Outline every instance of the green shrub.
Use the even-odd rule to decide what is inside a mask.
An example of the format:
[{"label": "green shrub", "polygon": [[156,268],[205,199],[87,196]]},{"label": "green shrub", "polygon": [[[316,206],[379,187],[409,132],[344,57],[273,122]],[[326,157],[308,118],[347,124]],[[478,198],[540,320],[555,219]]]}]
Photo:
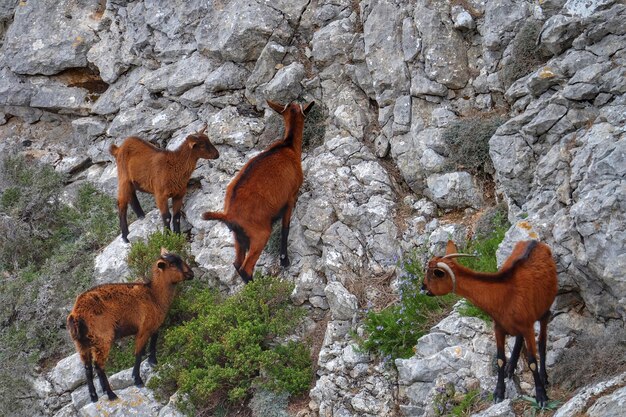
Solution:
[{"label": "green shrub", "polygon": [[3,275],[0,285],[0,323],[0,361],[7,366],[0,374],[0,387],[12,387],[7,390],[0,388],[0,415],[24,415],[31,411],[31,397],[15,383],[15,375],[28,375],[36,362],[45,367],[54,359],[73,350],[64,327],[65,315],[61,314],[74,300],[77,294],[91,286],[94,256],[99,249],[117,234],[117,219],[114,199],[99,192],[92,185],[82,184],[68,206],[59,199],[64,192],[64,177],[49,166],[30,161],[20,155],[4,158],[0,166],[0,271]]},{"label": "green shrub", "polygon": [[175,300],[169,319],[184,319],[183,323],[166,330],[158,373],[150,382],[150,386],[167,396],[177,390],[188,395],[189,402],[180,405],[187,410],[196,412],[216,407],[213,400],[217,396],[228,399],[230,403],[239,403],[248,398],[254,386],[296,395],[308,389],[312,376],[310,353],[306,347],[296,342],[280,343],[280,339],[292,333],[306,311],[297,308],[289,301],[293,286],[276,278],[256,276],[254,281],[247,285],[236,295],[223,299],[216,293],[197,285],[191,286]]},{"label": "green shrub", "polygon": [[384,359],[408,358],[414,353],[413,349],[420,337],[427,333],[432,325],[439,319],[449,312],[457,297],[453,295],[440,297],[431,297],[419,293],[423,278],[423,273],[418,255],[413,253],[399,263],[403,271],[400,276],[399,293],[400,298],[398,303],[378,312],[372,311],[368,312],[364,321],[367,338],[359,341],[360,347],[369,352],[381,355]]},{"label": "green shrub", "polygon": [[169,251],[178,254],[184,261],[189,262],[190,254],[190,248],[185,235],[175,233],[167,229],[153,233],[149,236],[146,242],[140,240],[132,243],[127,259],[128,266],[134,278],[139,278],[146,280],[150,278],[152,266],[160,255],[162,246]]},{"label": "green shrub", "polygon": [[449,147],[450,151],[447,164],[444,168],[449,171],[456,171],[460,170],[467,171],[473,174],[487,174],[492,175],[494,171],[494,167],[489,154],[489,141],[497,129],[505,120],[499,115],[492,115],[488,116],[467,118],[458,120],[450,124],[445,130],[442,137]]}]

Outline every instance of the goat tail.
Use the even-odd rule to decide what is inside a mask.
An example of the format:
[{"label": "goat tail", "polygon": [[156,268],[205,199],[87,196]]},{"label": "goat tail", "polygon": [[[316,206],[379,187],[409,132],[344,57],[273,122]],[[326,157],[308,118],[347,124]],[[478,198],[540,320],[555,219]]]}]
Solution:
[{"label": "goat tail", "polygon": [[227,224],[229,223],[229,222],[225,213],[221,212],[215,212],[207,211],[202,214],[202,218],[205,220],[216,220],[221,221]]},{"label": "goat tail", "polygon": [[114,144],[111,144],[109,148],[109,152],[115,157],[116,157],[119,149],[119,147]]},{"label": "goat tail", "polygon": [[250,247],[250,241],[249,237],[244,229],[239,224],[234,221],[230,220],[225,213],[221,212],[209,212],[202,213],[202,218],[205,220],[217,220],[225,223],[230,230],[235,233],[235,236],[240,245],[246,250]]},{"label": "goat tail", "polygon": [[69,331],[70,335],[72,339],[78,342],[84,343],[88,341],[87,335],[88,333],[88,328],[85,322],[82,318],[78,317],[77,318],[74,314],[70,314],[67,319],[67,327]]}]

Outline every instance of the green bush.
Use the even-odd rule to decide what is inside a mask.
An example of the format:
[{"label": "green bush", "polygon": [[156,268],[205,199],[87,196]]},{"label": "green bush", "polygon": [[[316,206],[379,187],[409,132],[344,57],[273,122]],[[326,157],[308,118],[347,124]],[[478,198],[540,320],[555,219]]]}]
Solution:
[{"label": "green bush", "polygon": [[29,375],[37,362],[45,368],[54,359],[73,350],[64,327],[65,314],[61,314],[74,300],[75,296],[91,286],[94,256],[98,249],[114,238],[117,232],[117,219],[114,200],[98,191],[91,185],[86,183],[76,188],[76,194],[67,205],[59,199],[64,193],[64,177],[49,166],[30,161],[21,156],[12,156],[4,159],[0,165],[0,268],[3,278],[0,282],[0,323],[0,361],[7,366],[0,374],[0,415],[24,415],[32,410],[32,399],[20,384],[15,384],[15,375]]},{"label": "green bush", "polygon": [[161,248],[164,247],[170,252],[178,254],[186,262],[190,262],[190,248],[185,235],[175,233],[167,229],[151,234],[145,242],[141,240],[132,243],[127,259],[127,262],[133,278],[139,278],[146,280],[150,279],[152,267],[156,259],[160,256]]},{"label": "green bush", "polygon": [[442,137],[449,147],[450,152],[447,165],[445,169],[451,171],[456,171],[460,170],[467,171],[473,174],[487,174],[492,175],[494,171],[494,167],[489,154],[489,141],[497,129],[505,121],[500,115],[489,115],[491,116],[475,117],[461,119],[450,124],[445,130]]},{"label": "green bush", "polygon": [[431,297],[420,293],[420,289],[423,279],[423,273],[418,255],[413,253],[399,263],[403,273],[399,276],[399,303],[378,312],[372,311],[368,312],[364,321],[367,338],[360,341],[360,346],[366,351],[381,355],[385,359],[407,358],[414,354],[413,349],[420,337],[427,333],[432,325],[440,318],[449,312],[457,297],[453,295],[440,297]]},{"label": "green bush", "polygon": [[213,399],[217,397],[226,398],[232,403],[240,403],[249,397],[254,386],[295,395],[307,390],[313,377],[309,350],[299,342],[280,343],[281,338],[291,334],[306,312],[290,303],[290,296],[293,286],[276,278],[257,276],[254,281],[244,287],[240,293],[225,299],[202,286],[192,285],[175,300],[169,320],[185,320],[182,324],[171,327],[165,333],[162,353],[157,375],[148,384],[167,396],[177,390],[188,395],[189,402],[181,405],[188,411],[198,412],[215,407]]}]

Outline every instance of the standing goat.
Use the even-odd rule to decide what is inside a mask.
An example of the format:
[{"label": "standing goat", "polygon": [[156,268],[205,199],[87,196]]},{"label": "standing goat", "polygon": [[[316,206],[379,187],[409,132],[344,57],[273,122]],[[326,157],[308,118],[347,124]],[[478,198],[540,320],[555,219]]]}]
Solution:
[{"label": "standing goat", "polygon": [[[512,253],[497,273],[482,273],[473,271],[457,263],[454,258],[467,255],[457,253],[457,249],[452,241],[448,241],[445,257],[435,257],[429,261],[422,289],[427,295],[443,295],[451,292],[466,298],[490,315],[494,322],[497,350],[498,376],[494,397],[496,403],[503,400],[505,391],[504,376],[512,377],[516,367],[523,340],[526,344],[527,360],[534,379],[537,403],[543,408],[548,400],[545,389],[548,382],[545,364],[546,356],[547,327],[550,316],[550,308],[556,296],[558,288],[556,266],[549,247],[545,244],[532,240],[517,243]],[[504,349],[506,335],[517,336],[509,363],[507,365]],[[534,327],[536,321],[540,322],[539,346],[540,370],[537,366],[537,350]]]},{"label": "standing goat", "polygon": [[[129,203],[138,217],[142,219],[145,215],[137,199],[136,190],[147,192],[154,195],[157,207],[160,211],[165,228],[170,229],[170,222],[173,221],[173,231],[180,234],[180,222],[181,210],[189,179],[196,166],[198,159],[215,159],[219,157],[219,153],[204,133],[206,126],[202,131],[189,135],[177,150],[171,151],[158,148],[148,142],[136,137],[128,137],[121,146],[111,145],[110,152],[116,159],[118,175],[118,212],[123,241],[128,242],[127,208]],[[173,220],[168,207],[168,198],[172,198]]]},{"label": "standing goat", "polygon": [[152,272],[152,280],[148,283],[124,283],[106,284],[95,287],[79,295],[72,310],[67,319],[67,328],[84,365],[88,388],[91,400],[96,403],[98,398],[93,382],[93,361],[103,391],[111,401],[118,397],[112,390],[107,379],[104,369],[112,343],[116,339],[135,334],[135,361],[132,373],[135,385],[142,386],[143,382],[140,375],[140,364],[149,338],[150,340],[148,361],[152,364],[156,364],[156,345],[158,330],[165,318],[175,294],[175,284],[194,277],[193,271],[179,256],[162,249],[160,258],[155,262]]},{"label": "standing goat", "polygon": [[282,218],[280,257],[282,266],[286,267],[290,264],[287,252],[287,242],[292,212],[297,200],[299,189],[303,181],[303,174],[301,164],[302,138],[305,117],[313,106],[314,101],[303,106],[293,103],[284,106],[268,100],[268,105],[283,117],[285,126],[284,137],[247,162],[227,187],[223,212],[206,212],[201,216],[205,220],[218,220],[224,222],[234,234],[236,257],[233,265],[245,283],[252,281],[254,267],[271,234],[273,221]]}]

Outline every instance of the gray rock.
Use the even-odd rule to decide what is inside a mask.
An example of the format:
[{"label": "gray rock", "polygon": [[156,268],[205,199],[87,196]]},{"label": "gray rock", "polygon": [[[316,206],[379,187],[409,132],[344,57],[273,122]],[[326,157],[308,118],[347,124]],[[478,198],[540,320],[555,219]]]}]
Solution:
[{"label": "gray rock", "polygon": [[179,95],[193,87],[204,83],[207,78],[207,74],[211,73],[215,66],[214,62],[210,60],[198,53],[195,53],[189,57],[182,59],[172,64],[167,65],[153,72],[144,78],[144,84],[150,92],[157,92],[165,90],[174,95]]},{"label": "gray rock", "polygon": [[[599,411],[608,411],[611,406],[617,406],[614,401],[619,397],[623,398],[624,392],[624,388],[619,389],[626,382],[626,372],[607,381],[594,385],[588,386],[579,391],[576,395],[560,407],[554,415],[554,417],[573,417],[585,411],[590,412],[594,409],[593,417],[602,415],[605,416],[620,415],[618,414],[598,414]],[[602,394],[608,391],[612,391],[616,388],[618,388],[614,393],[607,398]],[[588,408],[590,399],[594,399],[595,404]],[[596,404],[599,408],[594,408]],[[620,406],[619,410],[624,408]]]},{"label": "gray rock", "polygon": [[470,13],[460,6],[456,5],[451,9],[452,19],[454,23],[454,27],[458,29],[471,30],[475,28],[476,24]]},{"label": "gray rock", "polygon": [[581,33],[584,28],[579,18],[572,16],[566,16],[558,14],[549,18],[545,23],[542,29],[539,40],[542,47],[549,51],[554,55],[558,55],[566,49],[570,47],[574,39]]},{"label": "gray rock", "polygon": [[88,91],[81,88],[71,87],[67,87],[63,85],[56,84],[52,84],[38,87],[32,96],[30,102],[30,106],[47,110],[64,113],[70,113],[82,115],[86,115],[91,106],[87,99]]},{"label": "gray rock", "polygon": [[413,19],[407,16],[402,22],[402,48],[404,56],[404,60],[407,62],[413,61],[421,49],[421,38],[418,37],[417,30],[414,23]]},{"label": "gray rock", "polygon": [[471,414],[471,417],[515,417],[515,413],[512,402],[509,398],[497,404],[493,405],[487,409],[478,413]]},{"label": "gray rock", "polygon": [[223,7],[214,6],[199,24],[195,34],[198,49],[203,55],[237,63],[254,61],[260,56],[261,52],[272,34],[284,20],[281,12],[263,3],[251,2],[230,2]]},{"label": "gray rock", "polygon": [[443,208],[461,208],[468,207],[479,208],[482,204],[481,192],[477,185],[470,174],[466,172],[455,172],[451,173],[437,174],[430,175],[427,179],[427,188],[424,193],[438,205]]},{"label": "gray rock", "polygon": [[80,417],[99,417],[103,415],[114,417],[121,417],[131,415],[154,417],[158,416],[160,405],[155,399],[150,391],[133,386],[116,392],[119,398],[117,401],[109,401],[105,398],[101,398],[97,403],[90,403],[79,410]]},{"label": "gray rock", "polygon": [[245,87],[246,79],[248,78],[249,74],[245,68],[230,62],[226,62],[208,76],[205,81],[205,88],[207,92],[214,93],[231,90],[241,89]]},{"label": "gray rock", "polygon": [[[87,52],[95,42],[96,38],[93,28],[97,23],[93,16],[97,15],[100,4],[97,0],[87,0],[79,4],[71,1],[43,0],[36,3],[26,2],[16,9],[13,23],[9,28],[4,39],[3,52],[12,71],[19,74],[43,74],[48,75],[55,74],[67,68],[76,68],[85,67],[87,63]],[[42,21],[49,22],[41,25]]]},{"label": "gray rock", "polygon": [[273,78],[263,89],[266,97],[271,97],[271,99],[282,103],[288,103],[293,101],[299,97],[302,91],[302,87],[301,82],[305,75],[305,70],[304,65],[298,62],[295,62],[278,70]]},{"label": "gray rock", "polygon": [[611,394],[603,397],[596,401],[594,405],[587,410],[590,417],[597,417],[618,416],[624,412],[624,405],[626,402],[626,387],[622,387]]},{"label": "gray rock", "polygon": [[418,72],[412,74],[411,81],[411,85],[410,89],[411,95],[418,97],[430,95],[444,97],[448,95],[448,90],[445,85],[439,83],[431,80],[427,78],[423,75]]},{"label": "gray rock", "polygon": [[333,63],[345,63],[350,59],[352,50],[357,41],[357,35],[355,34],[356,24],[356,17],[352,14],[350,17],[332,22],[315,32],[311,41],[312,57],[315,62],[321,66],[328,66]]},{"label": "gray rock", "polygon": [[326,287],[324,291],[328,300],[332,317],[335,320],[352,320],[356,314],[357,308],[357,300],[355,295],[349,293],[341,283],[337,282],[331,282]]},{"label": "gray rock", "polygon": [[469,79],[469,73],[467,59],[467,46],[458,32],[446,24],[448,19],[441,13],[428,7],[428,1],[420,0],[415,7],[413,17],[423,40],[422,52],[425,62],[425,71],[428,77],[452,89],[459,89],[465,87]]},{"label": "gray rock", "polygon": [[78,353],[74,353],[74,354],[58,362],[56,366],[53,368],[48,377],[54,389],[57,394],[73,390],[85,382],[85,372],[83,364]]},{"label": "gray rock", "polygon": [[529,4],[525,2],[519,2],[512,0],[499,0],[495,1],[488,1],[485,5],[485,11],[482,34],[484,39],[483,44],[489,50],[494,51],[498,51],[502,49],[511,41],[519,28],[530,14]]},{"label": "gray rock", "polygon": [[375,0],[371,4],[371,9],[363,23],[363,36],[365,51],[365,59],[372,78],[373,85],[376,92],[379,105],[389,105],[398,96],[406,94],[409,90],[410,83],[408,70],[404,61],[404,53],[402,49],[402,24],[404,17],[401,9],[392,2]]}]

